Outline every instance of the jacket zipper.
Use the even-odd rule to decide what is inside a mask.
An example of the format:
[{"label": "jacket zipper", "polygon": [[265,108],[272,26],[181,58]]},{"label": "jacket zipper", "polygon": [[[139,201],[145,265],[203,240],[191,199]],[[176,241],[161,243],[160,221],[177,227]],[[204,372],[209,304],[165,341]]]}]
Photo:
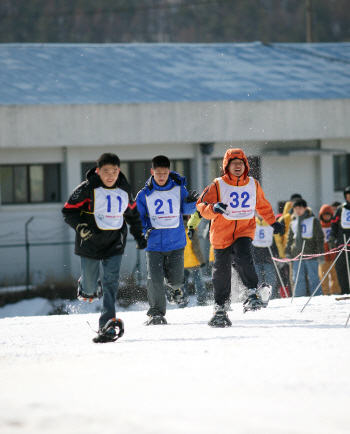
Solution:
[{"label": "jacket zipper", "polygon": [[[234,238],[236,227],[237,229],[237,219],[235,222],[235,228],[233,232],[233,240],[236,238]],[[237,185],[238,187],[239,179],[240,179],[238,176]]]}]

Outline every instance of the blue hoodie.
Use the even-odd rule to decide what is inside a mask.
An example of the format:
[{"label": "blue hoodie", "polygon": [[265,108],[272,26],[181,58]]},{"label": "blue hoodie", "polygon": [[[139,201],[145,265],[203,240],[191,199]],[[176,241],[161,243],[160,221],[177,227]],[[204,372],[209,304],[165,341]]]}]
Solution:
[{"label": "blue hoodie", "polygon": [[181,202],[180,207],[180,219],[179,226],[175,228],[153,229],[148,240],[148,245],[145,251],[152,251],[165,252],[180,249],[186,247],[186,234],[182,214],[191,215],[196,211],[196,201],[187,204],[184,199],[188,196],[188,192],[185,187],[187,183],[185,177],[181,177],[178,173],[171,171],[167,182],[164,186],[160,186],[154,181],[153,176],[149,178],[144,187],[138,194],[136,200],[137,204],[137,208],[140,213],[143,226],[144,235],[152,225],[146,198],[152,194],[155,190],[162,191],[167,191],[171,190],[175,187],[180,187]]}]

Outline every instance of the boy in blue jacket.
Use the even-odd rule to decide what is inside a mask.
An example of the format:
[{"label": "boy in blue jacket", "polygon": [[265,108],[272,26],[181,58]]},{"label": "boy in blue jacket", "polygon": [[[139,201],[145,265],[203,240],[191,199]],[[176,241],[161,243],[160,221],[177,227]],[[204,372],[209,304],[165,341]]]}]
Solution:
[{"label": "boy in blue jacket", "polygon": [[166,156],[160,155],[152,159],[151,176],[146,183],[144,188],[138,193],[136,200],[143,226],[143,230],[148,243],[146,250],[146,260],[148,279],[147,289],[150,308],[147,313],[149,319],[146,323],[147,325],[166,324],[166,297],[164,287],[164,283],[175,296],[181,293],[180,289],[185,284],[184,271],[184,249],[186,245],[186,236],[182,214],[194,214],[196,207],[196,202],[199,196],[196,192],[188,192],[185,187],[187,183],[185,178],[174,172],[170,171],[170,161]]}]

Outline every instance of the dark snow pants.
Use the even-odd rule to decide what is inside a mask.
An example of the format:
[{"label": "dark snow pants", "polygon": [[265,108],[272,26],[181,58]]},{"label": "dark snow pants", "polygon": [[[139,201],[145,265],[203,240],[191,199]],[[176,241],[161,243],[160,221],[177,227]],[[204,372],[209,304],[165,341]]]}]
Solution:
[{"label": "dark snow pants", "polygon": [[165,285],[175,290],[182,288],[185,282],[184,273],[184,248],[166,252],[146,251],[146,260],[148,280],[147,285],[147,291],[150,308],[147,313],[148,316],[152,316],[158,314],[165,315],[166,311],[166,302]]},{"label": "dark snow pants", "polygon": [[[349,282],[347,268],[346,252],[342,252],[335,265],[336,270],[339,284],[341,288],[341,293],[344,294],[349,294]],[[350,252],[348,252],[348,257],[350,262]]]},{"label": "dark snow pants", "polygon": [[249,289],[257,288],[258,280],[251,252],[251,238],[247,237],[240,237],[233,244],[224,249],[214,249],[213,279],[214,295],[215,303],[222,305],[230,298],[231,290],[231,273],[232,261],[236,264],[236,268],[241,279],[244,285]]}]

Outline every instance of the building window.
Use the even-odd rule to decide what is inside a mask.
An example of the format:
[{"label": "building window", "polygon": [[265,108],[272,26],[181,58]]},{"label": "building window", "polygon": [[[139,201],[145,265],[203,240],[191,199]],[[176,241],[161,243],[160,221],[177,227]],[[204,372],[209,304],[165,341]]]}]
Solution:
[{"label": "building window", "polygon": [[61,198],[60,191],[60,164],[36,164],[34,165],[6,165],[0,166],[1,200],[2,205],[3,204],[47,203],[60,202]]},{"label": "building window", "polygon": [[[152,164],[151,160],[147,161],[137,161],[121,162],[121,171],[126,177],[132,188],[135,197],[139,191],[144,187],[146,182],[149,178],[151,176],[151,172],[150,172]],[[187,180],[187,189],[190,190],[190,160],[171,160],[171,165],[170,170],[177,172],[180,176],[185,176]],[[82,176],[82,180],[86,180],[86,173],[92,168],[96,167],[96,162],[83,162],[81,165]]]},{"label": "building window", "polygon": [[333,157],[334,179],[334,187],[335,191],[343,191],[346,187],[350,185],[350,154],[343,155],[336,155]]},{"label": "building window", "polygon": [[[248,158],[247,156],[249,166],[250,168],[248,175],[251,176],[257,180],[261,183],[261,170],[260,157],[256,156],[249,156]],[[223,159],[221,158],[219,159],[212,159],[211,162],[211,179],[213,179],[222,175],[222,165]]]}]

